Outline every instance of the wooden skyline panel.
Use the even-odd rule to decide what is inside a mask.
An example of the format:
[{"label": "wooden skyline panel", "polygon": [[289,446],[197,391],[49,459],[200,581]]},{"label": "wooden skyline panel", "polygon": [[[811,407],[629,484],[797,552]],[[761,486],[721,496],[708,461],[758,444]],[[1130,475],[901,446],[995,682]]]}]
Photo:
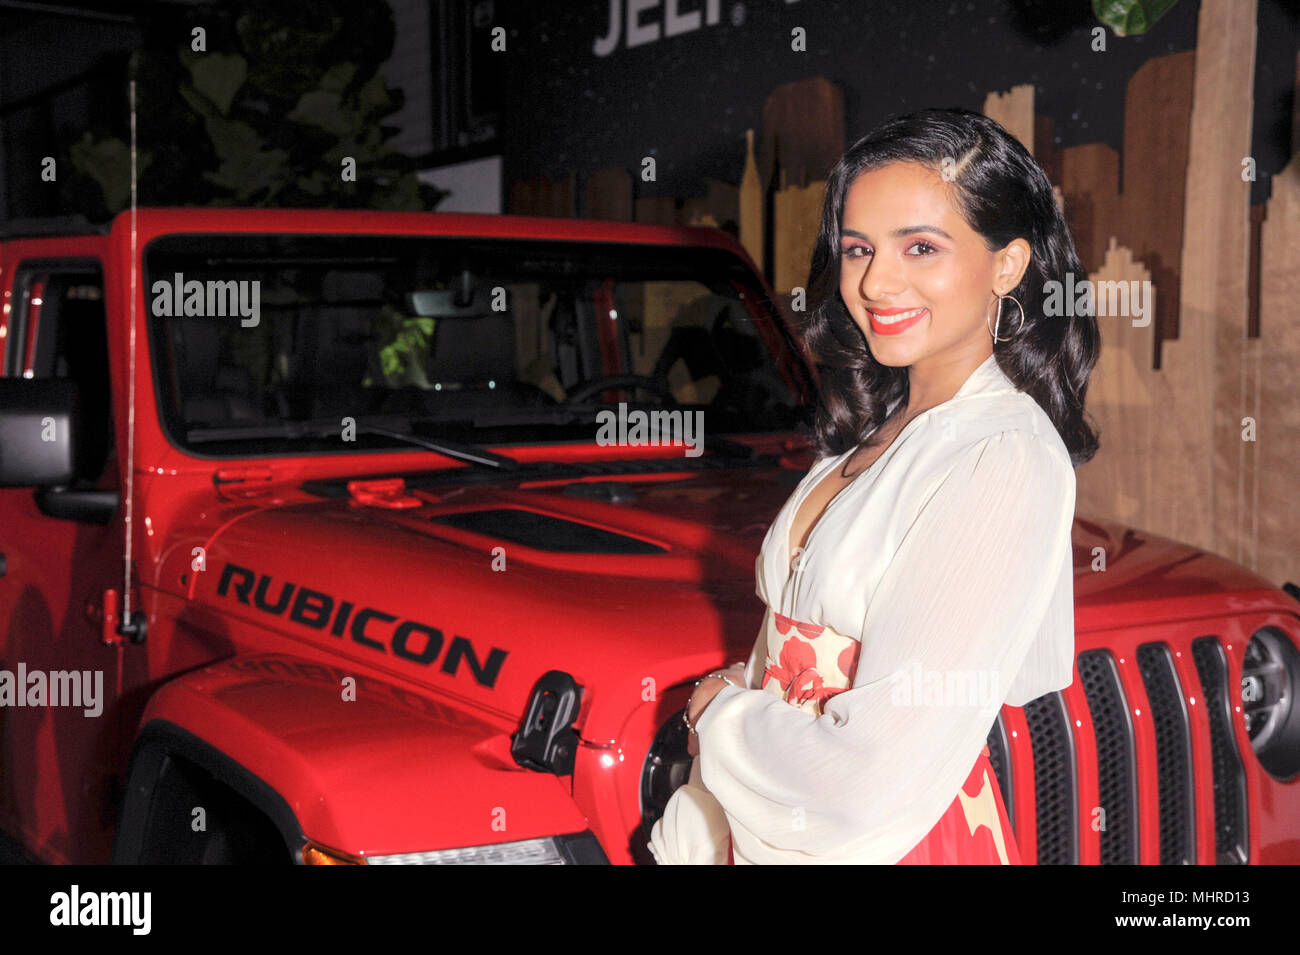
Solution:
[{"label": "wooden skyline panel", "polygon": [[[1144,526],[1146,506],[1154,494],[1151,453],[1154,409],[1152,397],[1154,323],[1143,328],[1122,317],[1099,317],[1102,351],[1089,382],[1086,407],[1099,432],[1100,452],[1076,472],[1076,514],[1112,519],[1134,526]],[[1100,268],[1088,276],[1092,281],[1151,282],[1151,273],[1112,237]]]},{"label": "wooden skyline panel", "polygon": [[1294,155],[1286,167],[1274,177],[1262,229],[1261,262],[1259,365],[1256,418],[1257,423],[1256,466],[1243,493],[1250,517],[1248,546],[1243,547],[1246,566],[1255,566],[1273,582],[1300,581],[1300,505],[1295,491],[1300,470],[1300,398],[1297,394],[1300,377],[1300,316],[1295,305],[1300,295],[1300,197],[1300,155]]},{"label": "wooden skyline panel", "polygon": [[511,214],[536,216],[571,217],[576,216],[576,176],[572,172],[556,181],[544,176],[538,176],[528,180],[516,181],[510,187],[508,209]]},{"label": "wooden skyline panel", "polygon": [[1244,351],[1248,275],[1249,187],[1241,179],[1241,158],[1249,154],[1255,49],[1256,0],[1203,0],[1199,14],[1183,223],[1178,339],[1163,342],[1156,406],[1175,409],[1154,432],[1155,478],[1160,492],[1152,499],[1147,526],[1153,531],[1219,552],[1234,545],[1241,515],[1235,509],[1243,448],[1241,437],[1243,363],[1251,359]]},{"label": "wooden skyline panel", "polygon": [[1116,211],[1112,231],[1152,273],[1152,279],[1162,290],[1156,316],[1156,362],[1160,363],[1162,343],[1179,335],[1181,249],[1185,232],[1184,221],[1196,57],[1195,50],[1152,58],[1139,68],[1129,82],[1126,92],[1121,190],[1124,198]]}]

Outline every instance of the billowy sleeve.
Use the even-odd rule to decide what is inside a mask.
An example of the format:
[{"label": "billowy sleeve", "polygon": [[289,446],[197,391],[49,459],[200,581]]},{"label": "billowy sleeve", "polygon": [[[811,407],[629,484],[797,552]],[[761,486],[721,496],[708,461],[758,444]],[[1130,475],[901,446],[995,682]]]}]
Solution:
[{"label": "billowy sleeve", "polygon": [[[688,781],[675,790],[666,805],[663,816],[652,827],[650,840],[647,846],[659,865],[683,864],[727,865],[730,845],[730,831],[724,810],[701,780],[699,757],[693,760]],[[765,630],[761,629],[746,666],[745,686],[757,688],[765,657]]]},{"label": "billowy sleeve", "polygon": [[[738,846],[754,847],[757,858],[770,846],[805,862],[862,861],[896,862],[924,837],[949,806],[974,765],[1002,703],[1016,690],[1043,693],[1069,685],[1072,677],[1073,634],[1072,600],[1071,535],[1076,481],[1067,456],[1029,431],[1006,430],[970,444],[920,505],[866,608],[860,655],[852,687],[828,700],[819,718],[764,692],[725,686],[698,719],[701,781],[726,810]],[[852,568],[846,567],[844,587],[852,587]]]}]

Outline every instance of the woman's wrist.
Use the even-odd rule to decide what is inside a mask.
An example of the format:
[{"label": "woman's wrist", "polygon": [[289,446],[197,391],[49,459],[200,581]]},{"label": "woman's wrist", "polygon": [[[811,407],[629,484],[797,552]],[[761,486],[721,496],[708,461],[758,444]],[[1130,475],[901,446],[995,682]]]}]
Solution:
[{"label": "woman's wrist", "polygon": [[701,708],[694,721],[696,732],[696,740],[701,738],[700,734],[705,733],[718,709],[718,705],[724,706],[729,699],[740,694],[747,687],[739,686],[728,686],[724,684],[720,684],[718,689]]},{"label": "woman's wrist", "polygon": [[710,673],[695,682],[695,688],[683,712],[683,718],[689,732],[694,735],[696,731],[695,725],[705,709],[720,690],[726,685],[718,675]]},{"label": "woman's wrist", "polygon": [[683,714],[685,724],[692,734],[696,734],[698,722],[709,705],[728,685],[743,690],[741,684],[732,679],[730,674],[734,672],[737,677],[741,677],[745,664],[737,663],[728,671],[712,671],[696,682],[696,688],[691,697]]}]

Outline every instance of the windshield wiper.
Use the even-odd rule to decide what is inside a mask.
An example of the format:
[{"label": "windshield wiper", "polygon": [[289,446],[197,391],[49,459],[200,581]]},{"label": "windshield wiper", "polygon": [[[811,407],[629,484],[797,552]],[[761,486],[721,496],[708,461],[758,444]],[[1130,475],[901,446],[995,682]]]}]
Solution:
[{"label": "windshield wiper", "polygon": [[516,470],[520,465],[516,459],[490,451],[478,445],[441,439],[435,440],[411,434],[385,429],[370,425],[358,424],[359,433],[369,433],[398,439],[442,454],[478,465],[507,470]]},{"label": "windshield wiper", "polygon": [[[431,439],[414,434],[390,429],[364,421],[356,421],[356,434],[366,433],[391,438],[479,466],[505,470],[515,470],[520,466],[517,460],[473,444],[445,439]],[[194,443],[237,440],[253,440],[281,437],[297,439],[313,437],[330,437],[339,435],[340,425],[332,420],[328,422],[283,422],[271,426],[239,427],[230,426],[191,428],[186,435],[187,441]]]}]

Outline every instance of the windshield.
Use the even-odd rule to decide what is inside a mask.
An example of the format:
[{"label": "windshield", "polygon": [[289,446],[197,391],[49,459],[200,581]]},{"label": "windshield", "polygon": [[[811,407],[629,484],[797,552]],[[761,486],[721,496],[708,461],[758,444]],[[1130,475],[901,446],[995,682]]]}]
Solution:
[{"label": "windshield", "polygon": [[[403,446],[402,440],[364,429],[364,422],[394,422],[417,434],[478,445],[593,440],[599,411],[618,407],[703,411],[703,428],[715,435],[791,430],[805,417],[798,405],[798,386],[772,357],[791,354],[791,344],[743,263],[726,251],[703,248],[524,240],[390,236],[204,235],[162,236],[146,248],[145,273],[150,335],[164,425],[175,443],[203,456],[320,452],[341,453]],[[362,425],[351,439],[339,440],[345,417]]]}]

